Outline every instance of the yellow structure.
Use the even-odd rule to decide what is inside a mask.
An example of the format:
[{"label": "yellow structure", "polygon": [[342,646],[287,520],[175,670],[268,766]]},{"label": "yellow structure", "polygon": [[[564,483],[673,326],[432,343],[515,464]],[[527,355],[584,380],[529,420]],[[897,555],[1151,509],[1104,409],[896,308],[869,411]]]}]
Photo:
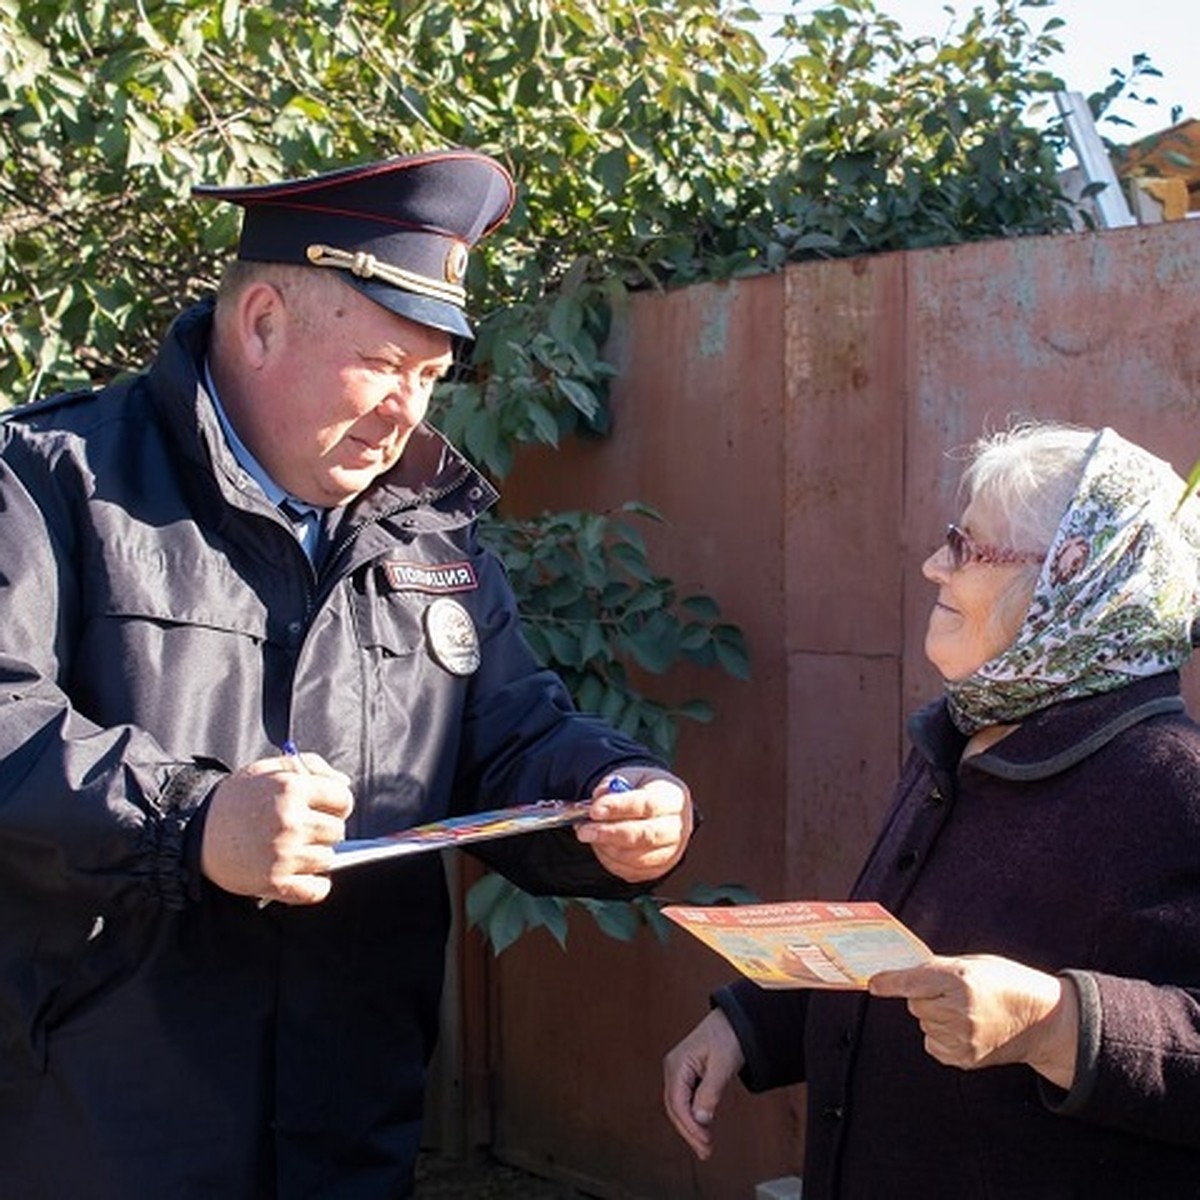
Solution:
[{"label": "yellow structure", "polygon": [[1150,197],[1161,206],[1161,220],[1181,219],[1200,211],[1200,120],[1189,119],[1113,152],[1113,163],[1119,178],[1131,185],[1130,189]]}]

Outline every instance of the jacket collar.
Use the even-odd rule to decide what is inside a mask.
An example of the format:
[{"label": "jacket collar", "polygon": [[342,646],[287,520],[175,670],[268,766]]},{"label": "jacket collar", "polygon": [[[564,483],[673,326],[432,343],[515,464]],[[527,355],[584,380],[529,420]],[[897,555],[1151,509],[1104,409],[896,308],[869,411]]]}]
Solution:
[{"label": "jacket collar", "polygon": [[[970,767],[998,777],[1019,782],[1047,778],[1077,765],[1128,728],[1156,715],[1185,712],[1177,671],[1169,671],[1133,681],[1126,686],[1108,692],[1061,702],[1030,715],[1010,735],[970,760]],[[955,774],[967,739],[952,725],[944,697],[914,713],[907,724],[911,742],[938,773]]]}]

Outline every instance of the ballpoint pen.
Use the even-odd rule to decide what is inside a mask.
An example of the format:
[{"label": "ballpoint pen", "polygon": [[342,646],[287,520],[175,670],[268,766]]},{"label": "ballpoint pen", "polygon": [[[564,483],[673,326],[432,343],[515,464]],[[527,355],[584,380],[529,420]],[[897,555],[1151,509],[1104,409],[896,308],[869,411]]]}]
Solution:
[{"label": "ballpoint pen", "polygon": [[[293,770],[302,774],[311,774],[300,753],[294,740],[290,738],[282,743],[281,748],[282,752],[292,765]],[[270,897],[258,897],[257,906],[261,911],[271,903]]]},{"label": "ballpoint pen", "polygon": [[306,774],[311,774],[300,753],[294,740],[289,738],[282,743],[281,749],[286,758],[292,761],[295,768],[299,773]]}]

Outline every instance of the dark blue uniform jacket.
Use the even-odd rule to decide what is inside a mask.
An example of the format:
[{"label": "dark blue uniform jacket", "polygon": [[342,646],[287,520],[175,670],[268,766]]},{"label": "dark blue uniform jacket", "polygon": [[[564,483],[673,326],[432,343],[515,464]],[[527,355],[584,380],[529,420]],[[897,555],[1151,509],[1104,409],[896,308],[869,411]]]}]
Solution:
[{"label": "dark blue uniform jacket", "polygon": [[[9,1200],[129,1200],[133,1197],[394,1197],[405,1193],[416,1149],[426,1062],[435,1036],[449,904],[436,854],[340,873],[327,903],[295,909],[228,895],[199,879],[188,825],[226,771],[275,752],[288,736],[350,777],[356,798],[350,836],[376,835],[470,810],[587,793],[606,769],[652,760],[641,747],[574,709],[559,679],[538,667],[521,637],[512,594],[499,562],[478,544],[474,520],[496,493],[433,429],[419,428],[399,464],[350,507],[318,572],[282,518],[232,458],[199,380],[212,314],[205,304],[177,320],[150,371],[99,393],[58,398],[11,413],[0,433],[0,1191]],[[523,888],[544,893],[629,895],[567,831],[495,842],[485,855]],[[447,590],[468,611],[478,633],[482,661],[474,674],[454,674],[430,649],[423,614]]]}]

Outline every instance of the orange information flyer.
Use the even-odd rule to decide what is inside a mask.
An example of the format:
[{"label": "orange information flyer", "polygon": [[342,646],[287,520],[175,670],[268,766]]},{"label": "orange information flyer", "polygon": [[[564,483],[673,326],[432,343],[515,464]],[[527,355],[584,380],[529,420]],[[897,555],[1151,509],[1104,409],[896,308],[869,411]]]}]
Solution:
[{"label": "orange information flyer", "polygon": [[811,901],[729,906],[666,906],[661,912],[733,964],[741,973],[763,987],[775,989],[798,988],[864,990],[871,975],[879,971],[916,966],[932,957],[929,948],[881,905],[873,902],[822,902]]}]

